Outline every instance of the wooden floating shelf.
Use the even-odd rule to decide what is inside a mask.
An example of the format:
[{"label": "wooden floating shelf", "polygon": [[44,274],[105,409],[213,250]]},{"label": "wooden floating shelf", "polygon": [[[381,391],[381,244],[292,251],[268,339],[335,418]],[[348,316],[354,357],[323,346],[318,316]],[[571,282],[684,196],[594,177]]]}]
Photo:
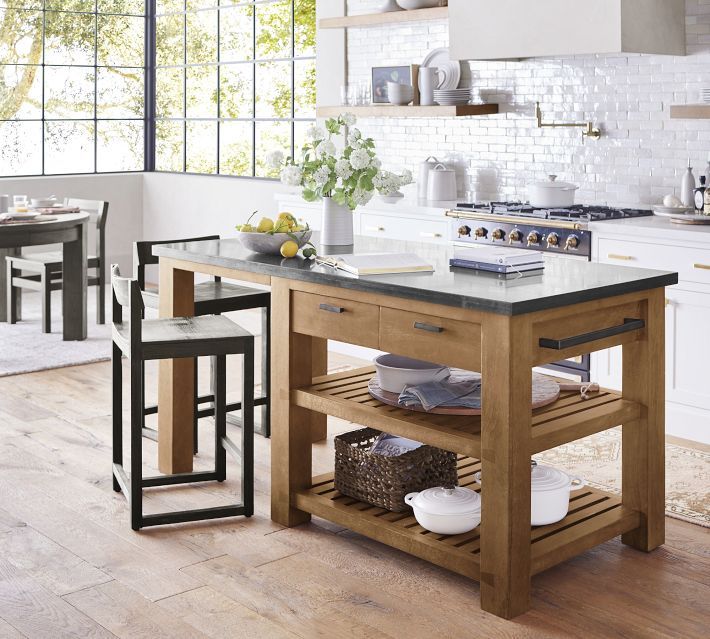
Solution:
[{"label": "wooden floating shelf", "polygon": [[672,105],[670,109],[670,117],[673,119],[710,119],[710,104],[687,104],[685,105]]},{"label": "wooden floating shelf", "polygon": [[321,19],[318,26],[322,29],[327,29],[361,27],[366,27],[429,20],[448,19],[448,7],[437,7],[416,10],[387,12],[383,13],[366,14],[327,18]]},{"label": "wooden floating shelf", "polygon": [[477,104],[475,105],[445,106],[406,106],[384,105],[348,106],[331,106],[317,107],[316,113],[318,117],[336,117],[345,112],[349,112],[361,117],[456,117],[490,115],[499,113],[499,104]]},{"label": "wooden floating shelf", "polygon": [[[457,573],[476,580],[480,580],[480,527],[462,535],[448,536],[429,532],[419,526],[411,512],[395,513],[343,495],[334,489],[333,473],[314,478],[310,489],[295,494],[295,507],[381,542],[442,566]],[[586,487],[571,494],[568,516],[558,523],[531,529],[532,573],[536,574],[616,536],[635,529],[641,524],[641,514],[624,506],[618,496]],[[480,469],[480,461],[460,456],[458,463],[459,484],[478,491],[480,487],[473,481],[473,474]]]},{"label": "wooden floating shelf", "polygon": [[[340,418],[471,457],[481,458],[481,416],[434,415],[406,410],[384,404],[369,395],[368,382],[376,372],[372,366],[317,378],[312,386],[292,391],[292,402],[301,407]],[[532,454],[540,452],[621,424],[633,422],[641,416],[641,405],[623,398],[617,393],[603,390],[584,401],[578,392],[563,392],[554,403],[533,411],[532,424]]]}]

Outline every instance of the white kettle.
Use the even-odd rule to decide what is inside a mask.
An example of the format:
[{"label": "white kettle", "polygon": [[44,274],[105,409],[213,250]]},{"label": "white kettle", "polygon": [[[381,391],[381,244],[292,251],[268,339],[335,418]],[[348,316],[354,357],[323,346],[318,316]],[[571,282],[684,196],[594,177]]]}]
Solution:
[{"label": "white kettle", "polygon": [[434,166],[429,172],[427,184],[427,194],[426,199],[430,201],[443,201],[447,200],[451,201],[457,199],[457,191],[456,172],[452,169],[447,168],[444,164],[440,163]]}]

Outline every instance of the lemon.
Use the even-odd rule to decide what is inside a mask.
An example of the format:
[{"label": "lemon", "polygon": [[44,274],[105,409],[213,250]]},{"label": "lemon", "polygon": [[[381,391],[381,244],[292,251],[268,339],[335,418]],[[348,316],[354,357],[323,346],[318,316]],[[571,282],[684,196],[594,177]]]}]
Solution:
[{"label": "lemon", "polygon": [[281,255],[286,258],[291,258],[295,257],[299,249],[298,244],[291,240],[287,241],[281,246],[280,251]]},{"label": "lemon", "polygon": [[274,222],[269,218],[265,217],[261,219],[256,230],[260,233],[266,233],[270,231],[274,228]]},{"label": "lemon", "polygon": [[272,230],[277,233],[286,233],[291,230],[291,226],[285,218],[279,218],[276,222]]},{"label": "lemon", "polygon": [[246,233],[252,233],[256,231],[256,229],[250,224],[245,224],[240,228],[241,232]]}]

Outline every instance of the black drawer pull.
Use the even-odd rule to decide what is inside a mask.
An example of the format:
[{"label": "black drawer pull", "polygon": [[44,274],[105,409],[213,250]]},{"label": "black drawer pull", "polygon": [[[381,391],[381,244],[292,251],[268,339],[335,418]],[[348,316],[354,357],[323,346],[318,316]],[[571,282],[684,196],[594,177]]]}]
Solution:
[{"label": "black drawer pull", "polygon": [[324,303],[319,305],[320,310],[327,311],[327,312],[340,314],[345,312],[345,309],[341,307],[337,307],[332,305],[326,304],[325,305]]},{"label": "black drawer pull", "polygon": [[561,350],[629,332],[645,328],[645,321],[641,319],[634,319],[624,318],[624,324],[580,335],[558,340],[544,338],[540,338],[539,343],[540,347],[555,350]]},{"label": "black drawer pull", "polygon": [[440,333],[444,332],[444,328],[442,327],[432,325],[420,322],[414,322],[414,328],[416,329],[434,333]]}]

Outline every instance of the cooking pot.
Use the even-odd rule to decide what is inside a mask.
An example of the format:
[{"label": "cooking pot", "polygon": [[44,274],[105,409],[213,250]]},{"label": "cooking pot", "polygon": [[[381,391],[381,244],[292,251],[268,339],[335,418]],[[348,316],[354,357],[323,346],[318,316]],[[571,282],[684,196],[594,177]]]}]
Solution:
[{"label": "cooking pot", "polygon": [[534,183],[530,186],[529,197],[531,206],[542,208],[558,208],[569,207],[575,204],[575,193],[579,186],[567,182],[557,181],[557,175],[549,175],[547,180]]},{"label": "cooking pot", "polygon": [[416,520],[424,528],[437,534],[452,535],[461,534],[474,529],[481,523],[481,499],[479,494],[467,488],[461,487],[452,488],[436,487],[419,492],[408,493],[404,499],[405,503],[412,506]]},{"label": "cooking pot", "polygon": [[[531,465],[531,526],[541,526],[555,523],[564,519],[567,515],[569,507],[570,492],[585,487],[585,480],[575,476],[570,476],[563,472],[550,466],[540,465],[532,460]],[[475,480],[481,484],[481,473],[479,472],[474,475]]]}]

